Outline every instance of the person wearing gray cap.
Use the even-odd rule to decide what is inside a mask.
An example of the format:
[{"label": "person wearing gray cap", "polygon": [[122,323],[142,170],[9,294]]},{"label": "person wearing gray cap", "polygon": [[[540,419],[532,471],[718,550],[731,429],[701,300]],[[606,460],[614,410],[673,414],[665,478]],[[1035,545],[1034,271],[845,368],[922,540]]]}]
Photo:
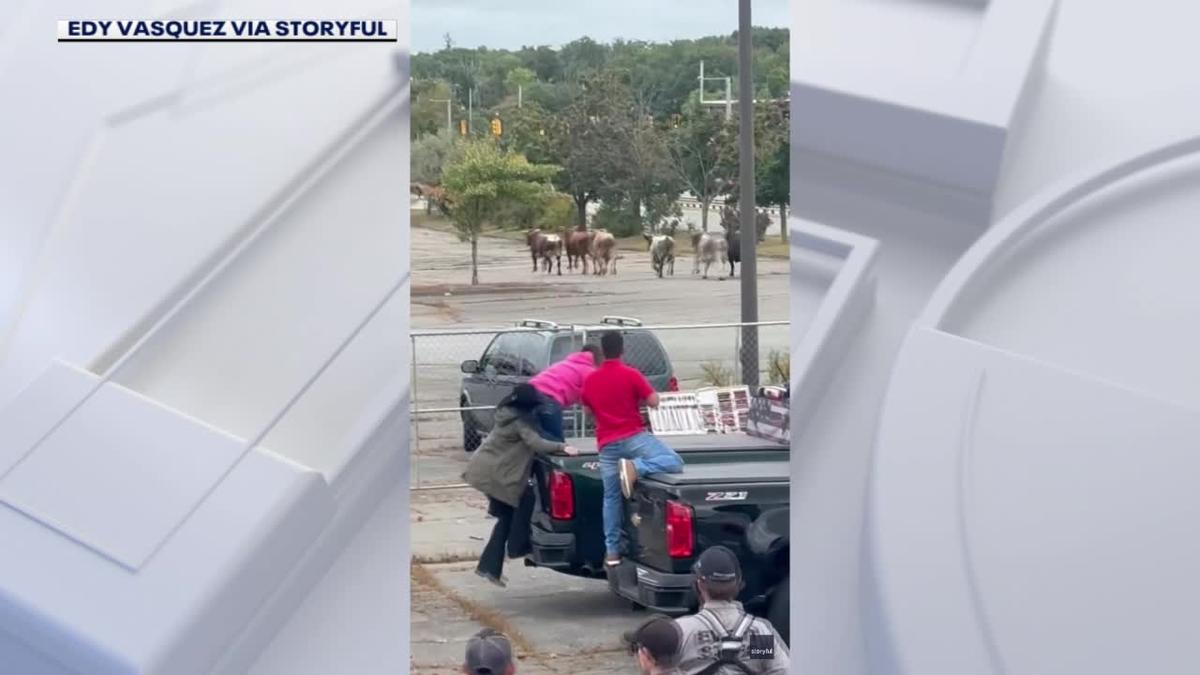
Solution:
[{"label": "person wearing gray cap", "polygon": [[680,648],[679,671],[687,675],[734,675],[740,673],[788,675],[790,662],[787,646],[769,621],[748,614],[737,598],[743,587],[740,565],[735,554],[725,546],[715,546],[704,550],[693,567],[694,581],[701,607],[695,615],[683,617],[676,621],[683,636]]},{"label": "person wearing gray cap", "polygon": [[465,661],[463,667],[463,674],[468,675],[513,675],[516,671],[511,644],[506,635],[491,629],[484,629],[472,637],[467,644]]}]

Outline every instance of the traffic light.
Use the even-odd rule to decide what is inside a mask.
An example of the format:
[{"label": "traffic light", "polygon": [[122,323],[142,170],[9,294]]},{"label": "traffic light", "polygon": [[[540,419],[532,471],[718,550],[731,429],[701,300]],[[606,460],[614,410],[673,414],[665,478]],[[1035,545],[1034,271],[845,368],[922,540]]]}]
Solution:
[{"label": "traffic light", "polygon": [[491,131],[492,135],[497,137],[501,136],[502,132],[502,124],[501,120],[497,117],[491,121]]},{"label": "traffic light", "polygon": [[467,124],[466,120],[460,120],[459,127],[459,131],[461,136],[467,136]]}]

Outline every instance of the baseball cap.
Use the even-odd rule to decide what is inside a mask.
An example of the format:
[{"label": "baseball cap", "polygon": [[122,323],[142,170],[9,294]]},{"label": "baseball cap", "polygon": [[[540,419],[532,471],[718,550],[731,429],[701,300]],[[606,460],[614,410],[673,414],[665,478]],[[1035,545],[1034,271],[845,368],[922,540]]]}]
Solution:
[{"label": "baseball cap", "polygon": [[664,665],[674,665],[677,660],[682,640],[681,630],[673,619],[662,615],[657,615],[652,617],[633,630],[626,632],[623,637],[626,644],[629,648],[630,652],[635,653],[644,647],[657,664]]},{"label": "baseball cap", "polygon": [[741,578],[740,565],[735,554],[725,546],[714,546],[705,550],[700,556],[694,566],[694,573],[697,578],[705,581],[721,583],[737,581]]},{"label": "baseball cap", "polygon": [[493,630],[485,629],[474,636],[467,642],[465,665],[469,672],[475,675],[504,675],[512,663],[512,649],[508,638],[502,634]]}]

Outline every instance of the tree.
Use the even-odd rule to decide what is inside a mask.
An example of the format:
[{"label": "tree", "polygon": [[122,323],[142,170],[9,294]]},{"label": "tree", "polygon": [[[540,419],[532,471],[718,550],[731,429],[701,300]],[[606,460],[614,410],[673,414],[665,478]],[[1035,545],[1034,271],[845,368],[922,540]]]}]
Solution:
[{"label": "tree", "polygon": [[537,78],[535,72],[523,66],[519,66],[507,72],[505,76],[505,86],[507,91],[511,94],[515,94],[520,87],[527,87],[536,82]]},{"label": "tree", "polygon": [[689,105],[681,124],[672,131],[669,145],[673,168],[677,178],[700,203],[702,231],[708,231],[708,218],[710,206],[717,197],[727,193],[732,189],[737,172],[737,128],[735,123],[726,121],[714,111],[703,109],[695,100]]},{"label": "tree", "polygon": [[587,206],[611,189],[616,167],[623,161],[622,154],[628,146],[620,140],[629,138],[632,103],[627,87],[612,73],[603,73],[583,79],[576,88],[572,101],[562,113],[551,118],[546,126],[547,148],[554,153],[553,163],[563,168],[556,180],[556,188],[574,198],[577,211],[577,227],[586,228]]},{"label": "tree", "polygon": [[779,211],[781,234],[781,241],[786,244],[788,240],[787,209],[790,202],[790,175],[789,171],[790,161],[790,145],[785,142],[780,144],[774,154],[756,166],[756,200],[760,205],[777,207]]},{"label": "tree", "polygon": [[570,229],[575,217],[573,200],[569,196],[559,192],[554,192],[547,195],[542,201],[540,212],[535,222],[535,226],[545,231],[554,232]]},{"label": "tree", "polygon": [[414,80],[412,87],[412,102],[410,118],[411,137],[415,140],[425,135],[436,133],[447,128],[447,101],[453,98],[453,93],[448,82],[440,79],[430,79],[428,80]]},{"label": "tree", "polygon": [[450,205],[450,216],[461,241],[471,244],[471,285],[478,285],[478,241],[485,223],[492,222],[493,215],[508,205],[538,203],[549,191],[548,181],[558,172],[557,167],[533,164],[521,155],[501,149],[495,142],[484,140],[469,142],[458,157],[443,173],[443,182]]},{"label": "tree", "polygon": [[533,163],[556,163],[562,153],[552,147],[552,138],[547,135],[547,128],[551,123],[550,118],[538,103],[528,103],[522,107],[504,111],[504,133],[500,141],[503,147],[522,154]]},{"label": "tree", "polygon": [[781,239],[786,244],[788,240],[787,211],[790,200],[790,159],[789,126],[784,107],[780,105],[765,105],[756,110],[756,159],[755,174],[756,202],[761,206],[778,207],[780,217]]},{"label": "tree", "polygon": [[604,66],[608,59],[610,49],[608,45],[600,44],[588,37],[582,37],[563,46],[558,53],[567,79],[581,79],[598,73]]},{"label": "tree", "polygon": [[681,214],[676,203],[682,187],[673,169],[665,131],[655,124],[649,113],[639,109],[626,112],[628,118],[614,128],[615,135],[611,140],[614,152],[610,154],[610,163],[607,169],[608,175],[602,198],[605,202],[618,201],[626,207],[632,222],[636,222],[638,230],[654,230],[663,218]]},{"label": "tree", "polygon": [[[410,157],[410,175],[412,182],[433,186],[441,185],[444,168],[452,162],[459,147],[456,137],[453,133],[443,129],[437,133],[424,136],[412,143]],[[434,205],[432,200],[426,199],[426,214],[431,213]]]}]

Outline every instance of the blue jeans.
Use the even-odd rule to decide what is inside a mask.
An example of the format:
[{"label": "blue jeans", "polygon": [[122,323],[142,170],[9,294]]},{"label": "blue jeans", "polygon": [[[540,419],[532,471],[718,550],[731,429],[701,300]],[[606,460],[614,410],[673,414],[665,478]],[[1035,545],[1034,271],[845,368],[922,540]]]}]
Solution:
[{"label": "blue jeans", "polygon": [[683,461],[675,451],[651,433],[644,431],[632,437],[607,444],[600,449],[600,465],[603,484],[603,521],[606,550],[609,555],[620,554],[620,536],[623,519],[623,504],[619,476],[619,459],[631,459],[639,477],[657,473],[682,473]]},{"label": "blue jeans", "polygon": [[560,442],[565,442],[563,418],[563,408],[559,403],[548,395],[542,394],[540,398],[541,400],[535,412],[540,428],[540,435],[548,440]]}]

